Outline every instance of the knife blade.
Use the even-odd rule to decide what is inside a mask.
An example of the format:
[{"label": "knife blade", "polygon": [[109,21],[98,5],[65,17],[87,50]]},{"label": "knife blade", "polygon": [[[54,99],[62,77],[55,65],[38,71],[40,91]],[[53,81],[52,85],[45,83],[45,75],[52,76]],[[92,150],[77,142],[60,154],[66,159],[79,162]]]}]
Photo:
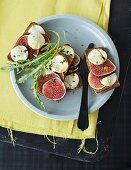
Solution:
[{"label": "knife blade", "polygon": [[[77,125],[79,129],[81,129],[83,131],[87,129],[89,125],[88,114],[88,74],[89,72],[86,61],[86,57],[84,57],[80,68],[80,75],[83,83],[82,92],[81,102],[79,114]],[[89,44],[87,49],[91,49],[95,46],[93,45],[95,44],[91,43]]]}]

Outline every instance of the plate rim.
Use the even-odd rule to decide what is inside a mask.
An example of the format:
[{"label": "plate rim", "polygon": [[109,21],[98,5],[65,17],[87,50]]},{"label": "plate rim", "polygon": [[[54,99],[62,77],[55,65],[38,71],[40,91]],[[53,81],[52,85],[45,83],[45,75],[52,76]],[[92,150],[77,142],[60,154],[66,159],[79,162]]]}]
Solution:
[{"label": "plate rim", "polygon": [[[40,110],[28,101],[21,92],[17,83],[16,82],[15,76],[15,72],[13,69],[10,73],[10,76],[13,87],[17,95],[22,102],[31,110],[37,114],[43,117],[56,120],[74,120],[78,118],[78,116],[77,114],[67,115],[61,115],[49,114],[44,111],[45,110]],[[37,21],[35,21],[39,24],[43,24],[43,22],[44,22],[56,19],[62,18],[73,19],[80,20],[89,24],[90,25],[102,34],[103,34],[106,39],[108,39],[109,44],[111,47],[113,51],[118,58],[118,59],[119,60],[119,56],[116,48],[114,43],[108,34],[102,28],[92,21],[83,17],[75,15],[67,14],[56,14],[58,15],[54,15],[46,17]],[[109,100],[115,89],[114,89],[110,91],[109,98],[103,103],[102,103],[98,109],[102,106]],[[118,77],[119,77],[120,69],[120,61],[117,62],[119,63],[118,73]],[[43,113],[44,112],[44,115]]]}]

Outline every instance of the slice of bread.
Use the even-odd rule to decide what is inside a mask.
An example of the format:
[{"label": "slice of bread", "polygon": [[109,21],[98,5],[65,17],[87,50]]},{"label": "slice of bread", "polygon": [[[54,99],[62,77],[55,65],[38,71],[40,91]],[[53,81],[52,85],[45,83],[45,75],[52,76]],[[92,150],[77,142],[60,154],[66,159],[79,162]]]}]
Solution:
[{"label": "slice of bread", "polygon": [[[111,86],[105,86],[99,89],[100,88],[96,89],[91,87],[94,91],[96,94],[100,94],[108,91],[118,87],[120,86],[120,84],[118,80],[118,78],[115,83]],[[91,71],[92,71],[91,68],[91,64],[88,58],[89,51],[90,52],[92,51],[90,50],[96,49],[100,48],[98,49],[101,49],[105,51],[105,48],[103,47],[99,47],[97,48],[90,49],[86,49],[85,53],[84,54],[86,58],[87,65],[90,72],[93,74]],[[95,74],[94,77],[98,78],[96,79],[100,78],[100,79],[104,76],[97,77]],[[111,74],[112,73],[105,75],[107,76]],[[112,74],[114,72],[113,70]],[[88,81],[89,83],[89,80]]]},{"label": "slice of bread", "polygon": [[[28,31],[33,25],[40,25],[35,22],[31,22],[26,29],[21,37],[25,35],[28,35],[29,34]],[[51,38],[50,34],[46,31],[45,30],[45,35],[43,35],[45,39],[45,42],[49,42],[50,38]],[[7,58],[9,61],[13,61],[11,57],[11,56],[10,52],[7,57]],[[38,55],[39,54],[39,50],[36,50],[36,54]],[[15,44],[13,48],[17,45]],[[20,38],[20,37],[19,36],[19,38]],[[17,41],[18,41],[18,40],[17,39]],[[38,51],[38,52],[37,53],[37,51]]]}]

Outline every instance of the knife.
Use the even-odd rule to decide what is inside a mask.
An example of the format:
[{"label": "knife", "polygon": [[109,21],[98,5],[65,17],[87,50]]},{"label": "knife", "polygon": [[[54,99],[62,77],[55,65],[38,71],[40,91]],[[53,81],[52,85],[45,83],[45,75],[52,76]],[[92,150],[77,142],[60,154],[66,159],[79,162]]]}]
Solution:
[{"label": "knife", "polygon": [[[79,129],[81,129],[83,131],[87,129],[89,125],[88,112],[88,74],[89,72],[86,61],[86,57],[84,57],[80,68],[80,74],[83,84],[82,93],[81,102],[79,114],[77,125]],[[95,44],[91,43],[89,44],[87,49],[91,49],[95,46],[93,45]]]}]

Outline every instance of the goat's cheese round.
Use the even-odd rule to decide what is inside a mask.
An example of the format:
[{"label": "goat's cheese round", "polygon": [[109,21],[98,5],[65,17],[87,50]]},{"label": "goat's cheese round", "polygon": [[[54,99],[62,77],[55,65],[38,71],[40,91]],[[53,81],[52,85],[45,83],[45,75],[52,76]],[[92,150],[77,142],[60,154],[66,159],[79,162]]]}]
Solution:
[{"label": "goat's cheese round", "polygon": [[28,57],[28,51],[26,47],[21,45],[17,46],[16,46],[12,49],[10,55],[11,53],[11,57],[13,61],[15,61],[26,60]]}]

